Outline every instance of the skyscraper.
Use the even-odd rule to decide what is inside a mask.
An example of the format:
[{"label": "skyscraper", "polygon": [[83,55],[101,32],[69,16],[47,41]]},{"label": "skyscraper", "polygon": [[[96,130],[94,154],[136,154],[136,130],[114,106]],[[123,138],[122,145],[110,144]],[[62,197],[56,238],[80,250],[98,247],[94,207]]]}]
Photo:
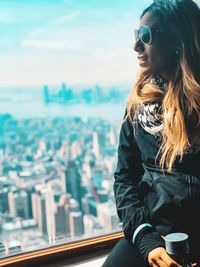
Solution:
[{"label": "skyscraper", "polygon": [[82,210],[82,206],[81,199],[82,198],[81,193],[81,177],[77,166],[75,162],[75,161],[70,160],[68,163],[68,164],[67,168],[65,172],[66,186],[67,193],[70,193],[73,199],[74,198],[78,202],[80,206],[80,210]]},{"label": "skyscraper", "polygon": [[46,203],[45,192],[46,191],[42,190],[41,191],[33,193],[32,196],[32,202],[33,216],[36,221],[37,222],[39,231],[45,235],[47,235],[47,230],[46,213]]},{"label": "skyscraper", "polygon": [[11,216],[16,217],[20,217],[26,219],[30,218],[29,217],[29,208],[27,204],[28,202],[28,196],[26,191],[21,189],[18,189],[11,191],[8,193],[9,209]]},{"label": "skyscraper", "polygon": [[70,231],[71,237],[72,239],[76,237],[79,237],[84,234],[84,230],[83,219],[82,212],[78,212],[79,211],[75,212],[70,212],[69,218],[70,226]]}]

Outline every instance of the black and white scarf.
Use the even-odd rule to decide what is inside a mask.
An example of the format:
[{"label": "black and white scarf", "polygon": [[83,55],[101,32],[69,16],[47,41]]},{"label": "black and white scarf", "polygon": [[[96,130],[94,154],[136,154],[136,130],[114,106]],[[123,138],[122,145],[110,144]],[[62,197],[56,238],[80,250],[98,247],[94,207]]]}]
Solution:
[{"label": "black and white scarf", "polygon": [[[136,120],[138,120],[140,124],[144,129],[147,132],[153,135],[157,140],[161,141],[162,135],[161,131],[163,127],[163,121],[157,116],[162,113],[161,106],[159,103],[154,103],[150,104],[141,104],[137,110],[136,113]],[[166,90],[168,85],[168,81],[158,74],[156,74],[151,78],[150,83],[151,83],[155,84],[161,88],[161,90]],[[199,145],[194,145],[189,148],[189,149],[185,150],[185,153],[199,153],[200,149]]]},{"label": "black and white scarf", "polygon": [[[159,115],[161,111],[161,107],[159,103],[154,103],[150,104],[141,104],[138,109],[136,113],[137,118],[140,124],[144,129],[147,132],[154,135],[155,137],[160,139],[161,137],[161,130],[163,127],[163,123],[158,116]],[[168,83],[168,81],[158,74],[156,74],[151,78],[150,83],[155,84],[160,87],[162,91],[166,90]]]}]

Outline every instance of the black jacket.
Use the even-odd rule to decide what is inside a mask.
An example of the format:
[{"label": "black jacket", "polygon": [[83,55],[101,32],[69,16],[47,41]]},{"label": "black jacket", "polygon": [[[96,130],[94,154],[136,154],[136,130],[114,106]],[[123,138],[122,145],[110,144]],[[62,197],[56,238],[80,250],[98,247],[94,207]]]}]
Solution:
[{"label": "black jacket", "polygon": [[119,139],[117,168],[114,173],[115,180],[113,186],[118,216],[121,221],[125,237],[131,244],[133,234],[139,225],[146,223],[152,224],[154,228],[144,228],[144,231],[140,231],[135,243],[145,260],[147,260],[148,253],[155,248],[160,246],[165,247],[164,241],[161,235],[165,235],[173,232],[184,232],[189,234],[190,240],[191,253],[193,258],[200,257],[200,253],[198,254],[198,247],[197,242],[200,241],[200,152],[195,154],[184,154],[182,162],[179,162],[178,155],[173,167],[171,174],[165,170],[164,175],[158,164],[159,160],[155,163],[155,159],[161,142],[153,135],[145,131],[139,123],[135,139],[133,133],[133,129],[130,121],[126,120],[121,127]]}]

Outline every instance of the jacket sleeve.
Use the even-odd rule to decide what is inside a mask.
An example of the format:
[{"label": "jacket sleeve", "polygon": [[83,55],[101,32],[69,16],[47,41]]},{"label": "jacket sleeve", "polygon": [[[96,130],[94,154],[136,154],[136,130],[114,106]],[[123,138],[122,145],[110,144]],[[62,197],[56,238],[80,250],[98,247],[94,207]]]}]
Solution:
[{"label": "jacket sleeve", "polygon": [[[125,238],[133,245],[133,237],[134,233],[139,226],[152,223],[149,220],[148,211],[144,205],[143,200],[139,191],[139,183],[144,172],[142,164],[141,156],[141,152],[137,144],[133,134],[133,130],[131,122],[127,119],[122,125],[120,131],[118,150],[118,156],[117,165],[116,169],[114,173],[114,182],[113,187],[117,211],[118,217],[122,222],[122,226]],[[137,237],[134,243],[138,248],[142,255],[144,260],[146,260],[148,253],[156,247],[164,246],[164,242],[163,240],[153,227],[144,227],[137,235]]]}]

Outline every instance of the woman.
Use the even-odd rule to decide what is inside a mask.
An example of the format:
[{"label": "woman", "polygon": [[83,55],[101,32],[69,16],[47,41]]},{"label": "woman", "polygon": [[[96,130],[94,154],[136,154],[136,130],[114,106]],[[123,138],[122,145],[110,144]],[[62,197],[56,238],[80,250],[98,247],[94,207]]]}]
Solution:
[{"label": "woman", "polygon": [[200,221],[199,217],[200,197],[200,10],[197,4],[191,0],[157,0],[144,10],[141,16],[139,30],[135,30],[136,40],[133,48],[138,54],[140,73],[137,81],[129,97],[123,123],[122,123],[119,140],[117,169],[114,174],[115,180],[113,186],[118,216],[122,222],[124,235],[112,250],[104,263],[102,267],[109,267],[180,266],[165,250],[164,235],[175,232],[186,232],[189,236],[192,262],[197,263],[200,258]]}]

